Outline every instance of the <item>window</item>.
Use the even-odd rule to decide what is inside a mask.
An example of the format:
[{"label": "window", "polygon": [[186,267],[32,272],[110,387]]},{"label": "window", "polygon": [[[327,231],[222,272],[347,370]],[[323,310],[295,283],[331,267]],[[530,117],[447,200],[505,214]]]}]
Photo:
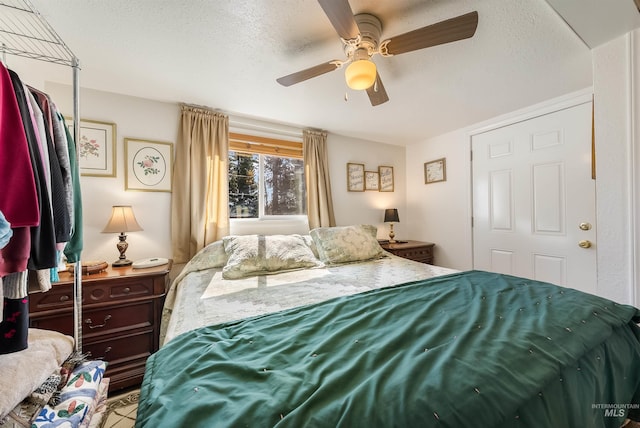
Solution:
[{"label": "window", "polygon": [[240,134],[230,133],[229,170],[229,210],[230,218],[261,218],[270,216],[306,215],[306,192],[302,154],[302,143]]}]

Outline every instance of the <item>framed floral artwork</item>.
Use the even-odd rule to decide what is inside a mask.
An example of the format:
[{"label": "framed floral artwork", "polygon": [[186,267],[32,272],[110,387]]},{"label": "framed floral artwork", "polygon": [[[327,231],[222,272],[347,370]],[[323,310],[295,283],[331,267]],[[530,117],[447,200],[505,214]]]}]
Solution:
[{"label": "framed floral artwork", "polygon": [[124,138],[125,162],[125,190],[131,190],[165,192],[171,192],[172,188],[172,172],[173,144],[171,143],[129,138]]},{"label": "framed floral artwork", "polygon": [[[115,123],[84,119],[81,119],[77,145],[77,156],[81,175],[85,176],[108,177],[116,177],[116,125]],[[65,121],[72,136],[74,135],[74,126],[73,121],[70,117],[65,117]]]}]

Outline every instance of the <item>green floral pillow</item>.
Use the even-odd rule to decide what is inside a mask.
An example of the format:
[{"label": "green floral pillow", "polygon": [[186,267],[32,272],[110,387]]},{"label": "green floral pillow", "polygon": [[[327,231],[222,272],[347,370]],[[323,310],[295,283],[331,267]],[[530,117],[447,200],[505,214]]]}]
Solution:
[{"label": "green floral pillow", "polygon": [[291,270],[317,267],[323,265],[315,256],[301,235],[295,234],[291,235],[248,235],[228,236],[223,238],[224,248],[228,258],[227,264],[223,267],[222,276],[226,279],[236,279],[251,276],[276,273]]},{"label": "green floral pillow", "polygon": [[383,257],[385,252],[380,246],[377,240],[377,227],[370,225],[353,225],[355,226],[333,227],[322,227],[311,230],[310,234],[316,245],[320,260],[327,264],[336,264],[368,260]]}]

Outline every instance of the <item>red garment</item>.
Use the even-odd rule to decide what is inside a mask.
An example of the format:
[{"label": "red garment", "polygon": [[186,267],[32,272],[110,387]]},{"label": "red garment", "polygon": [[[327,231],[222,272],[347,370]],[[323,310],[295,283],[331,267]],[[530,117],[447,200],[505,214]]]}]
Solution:
[{"label": "red garment", "polygon": [[33,172],[24,127],[10,76],[6,68],[0,62],[0,210],[13,228],[39,225],[39,208]]},{"label": "red garment", "polygon": [[27,270],[27,263],[29,258],[31,245],[31,236],[29,227],[22,227],[20,228],[12,228],[13,236],[5,247],[0,250],[0,278],[5,276],[11,273],[20,272]]}]

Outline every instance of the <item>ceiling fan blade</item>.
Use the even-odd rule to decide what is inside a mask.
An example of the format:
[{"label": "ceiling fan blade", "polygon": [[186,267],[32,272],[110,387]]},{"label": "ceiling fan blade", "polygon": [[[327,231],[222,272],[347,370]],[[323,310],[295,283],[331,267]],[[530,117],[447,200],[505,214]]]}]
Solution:
[{"label": "ceiling fan blade", "polygon": [[359,29],[354,17],[352,10],[347,0],[318,0],[318,1],[338,34],[342,39],[346,40],[355,39],[359,34]]},{"label": "ceiling fan blade", "polygon": [[472,37],[475,33],[478,22],[478,13],[475,11],[470,13],[453,18],[415,30],[394,37],[389,40],[386,45],[386,54],[396,55],[421,49],[464,39]]},{"label": "ceiling fan blade", "polygon": [[321,75],[335,70],[340,67],[341,61],[335,60],[325,63],[294,73],[276,79],[276,81],[282,85],[287,87],[292,85]]},{"label": "ceiling fan blade", "polygon": [[376,106],[384,103],[390,101],[380,77],[379,73],[378,73],[374,84],[366,90],[370,100],[372,106]]}]

